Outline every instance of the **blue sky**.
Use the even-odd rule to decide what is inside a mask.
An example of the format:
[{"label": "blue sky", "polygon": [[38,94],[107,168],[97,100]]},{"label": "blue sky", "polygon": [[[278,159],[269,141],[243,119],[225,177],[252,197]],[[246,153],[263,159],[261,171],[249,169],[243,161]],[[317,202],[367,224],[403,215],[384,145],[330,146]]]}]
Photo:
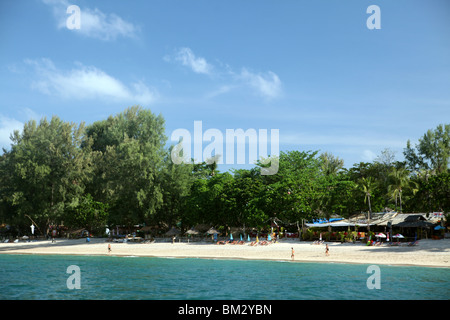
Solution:
[{"label": "blue sky", "polygon": [[[280,129],[280,150],[317,150],[330,152],[344,160],[347,168],[360,161],[372,161],[386,147],[395,152],[397,161],[403,159],[402,152],[409,138],[414,144],[425,132],[450,120],[450,4],[447,0],[415,1],[348,0],[344,1],[259,0],[235,1],[200,0],[122,1],[30,0],[3,0],[0,4],[0,146],[8,149],[11,130],[21,129],[25,121],[56,115],[67,121],[91,123],[122,111],[127,107],[138,104],[165,118],[167,137],[176,129],[184,128],[193,132],[194,120],[202,120],[204,130],[214,128],[223,132],[227,129]],[[381,29],[368,30],[366,20],[371,16],[366,11],[370,5],[378,5],[381,10]],[[80,8],[81,18],[80,29],[67,29],[68,6],[73,4]]]}]

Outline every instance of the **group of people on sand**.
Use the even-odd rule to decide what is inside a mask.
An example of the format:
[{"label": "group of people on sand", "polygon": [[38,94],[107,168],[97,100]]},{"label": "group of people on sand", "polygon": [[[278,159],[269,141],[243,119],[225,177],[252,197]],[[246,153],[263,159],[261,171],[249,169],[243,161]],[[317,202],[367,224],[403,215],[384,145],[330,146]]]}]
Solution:
[{"label": "group of people on sand", "polygon": [[264,240],[262,241],[254,241],[249,244],[250,246],[263,245],[268,245],[276,242],[274,240],[268,241]]},{"label": "group of people on sand", "polygon": [[[294,260],[295,256],[294,252],[294,248],[292,246],[291,249],[291,260]],[[329,249],[328,244],[326,244],[325,251],[325,255],[328,256],[329,256]],[[108,254],[112,253],[111,252],[111,244],[108,244]],[[225,244],[224,242],[223,244]]]},{"label": "group of people on sand", "polygon": [[[295,248],[291,247],[291,260],[294,260],[295,256],[294,253],[294,249]],[[325,251],[325,255],[328,256],[329,256],[329,249],[328,244],[326,244]]]},{"label": "group of people on sand", "polygon": [[236,241],[229,240],[227,241],[218,241],[217,244],[219,245],[223,245],[228,244],[237,245],[235,244],[241,245],[245,244],[245,241],[240,240],[242,241],[234,240]]}]

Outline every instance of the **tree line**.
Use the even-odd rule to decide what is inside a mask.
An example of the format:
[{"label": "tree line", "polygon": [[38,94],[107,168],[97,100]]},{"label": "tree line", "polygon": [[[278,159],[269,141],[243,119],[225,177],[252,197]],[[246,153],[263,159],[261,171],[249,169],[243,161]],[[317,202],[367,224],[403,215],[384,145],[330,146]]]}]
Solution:
[{"label": "tree line", "polygon": [[275,220],[295,229],[300,221],[309,221],[318,217],[330,218],[334,214],[344,217],[361,212],[380,212],[388,208],[402,212],[418,212],[449,211],[450,205],[450,124],[442,125],[425,133],[414,148],[409,140],[404,150],[405,161],[396,161],[393,152],[386,148],[373,162],[360,162],[346,169],[342,160],[332,154],[297,150],[281,152],[279,156],[279,172],[275,175],[260,175],[263,163],[257,162],[254,168],[219,172],[215,162],[173,164],[171,157],[171,147],[166,147],[165,123],[164,118],[138,106],[134,106],[120,113],[89,125],[66,122],[56,116],[26,123],[21,132],[15,131],[11,136],[11,148],[0,155],[0,222],[15,226],[24,233],[28,233],[31,220],[42,234],[47,234],[49,226],[63,223],[70,228],[85,228],[94,233],[102,233],[106,226],[142,224],[164,228],[178,226],[185,230],[198,224],[220,227],[252,227],[263,229]]}]

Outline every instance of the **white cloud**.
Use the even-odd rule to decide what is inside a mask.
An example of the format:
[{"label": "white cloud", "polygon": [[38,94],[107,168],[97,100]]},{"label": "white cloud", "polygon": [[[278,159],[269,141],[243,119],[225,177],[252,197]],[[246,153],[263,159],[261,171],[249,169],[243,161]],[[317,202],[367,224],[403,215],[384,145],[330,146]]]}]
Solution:
[{"label": "white cloud", "polygon": [[45,94],[59,96],[63,98],[84,100],[85,99],[95,99],[118,100],[138,104],[147,105],[151,103],[155,100],[157,95],[155,90],[148,87],[141,82],[134,83],[129,86],[124,85],[121,81],[109,75],[103,71],[93,66],[85,66],[80,63],[76,63],[76,68],[66,71],[57,69],[50,59],[42,59],[40,60],[26,60],[25,62],[35,68],[37,78],[32,84],[33,88]]},{"label": "white cloud", "polygon": [[192,69],[195,73],[206,74],[211,74],[212,70],[212,65],[209,64],[204,58],[200,57],[196,57],[190,48],[181,48],[177,53],[175,56],[175,60],[181,62],[182,64],[183,65],[188,67]]},{"label": "white cloud", "polygon": [[[95,38],[106,41],[113,40],[119,37],[127,37],[131,38],[136,37],[136,33],[138,32],[138,27],[129,22],[126,21],[117,15],[113,13],[106,14],[96,8],[92,9],[85,7],[80,7],[80,29],[72,29],[71,31],[79,33],[85,36]],[[53,13],[57,21],[58,29],[66,28],[66,22],[70,15],[66,11],[71,4],[66,0],[43,0],[44,3],[52,7]]]},{"label": "white cloud", "polygon": [[367,162],[371,162],[378,156],[372,151],[367,149],[363,151],[362,157],[363,161]]},{"label": "white cloud", "polygon": [[32,120],[34,120],[39,121],[42,117],[43,119],[44,115],[36,113],[35,111],[29,108],[25,107],[26,108],[21,108],[18,110],[17,111],[20,116],[20,118],[23,118],[27,120],[27,121]]},{"label": "white cloud", "polygon": [[210,98],[230,92],[232,89],[243,88],[247,89],[250,87],[260,96],[266,99],[276,98],[280,96],[282,84],[278,75],[271,71],[263,73],[255,73],[250,71],[246,68],[242,68],[241,72],[235,73],[229,65],[225,64],[221,67],[214,66],[202,57],[197,57],[191,49],[187,47],[182,47],[173,56],[167,55],[162,58],[167,62],[176,61],[189,68],[195,73],[204,74],[211,76],[215,76],[215,80],[219,79],[226,82],[225,84],[222,83],[219,88],[205,95],[206,98]]},{"label": "white cloud", "polygon": [[225,94],[231,91],[234,87],[234,86],[227,85],[223,85],[217,89],[205,95],[205,99],[210,99],[220,95]]},{"label": "white cloud", "polygon": [[281,82],[278,76],[274,73],[270,71],[265,74],[258,74],[250,72],[244,68],[241,73],[240,76],[246,83],[257,91],[261,95],[265,98],[271,99],[277,97],[281,94]]},{"label": "white cloud", "polygon": [[15,130],[17,130],[21,131],[23,128],[23,123],[15,119],[4,116],[0,114],[0,154],[1,152],[1,148],[4,148],[8,150],[10,148],[11,142],[10,137]]},{"label": "white cloud", "polygon": [[2,148],[9,150],[12,142],[10,138],[14,131],[19,130],[17,131],[22,132],[23,128],[25,122],[32,120],[36,120],[38,123],[43,116],[37,113],[31,109],[27,107],[19,107],[15,108],[18,118],[24,120],[23,122],[14,118],[11,118],[7,116],[0,114],[0,153],[2,153]]}]

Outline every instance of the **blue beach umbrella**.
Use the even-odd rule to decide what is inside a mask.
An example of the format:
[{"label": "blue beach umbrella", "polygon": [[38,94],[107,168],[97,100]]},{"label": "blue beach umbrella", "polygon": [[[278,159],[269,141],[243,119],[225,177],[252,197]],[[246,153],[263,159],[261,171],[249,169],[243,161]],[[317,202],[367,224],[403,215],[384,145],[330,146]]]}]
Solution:
[{"label": "blue beach umbrella", "polygon": [[240,234],[240,241],[244,240],[242,238],[242,234]]},{"label": "blue beach umbrella", "polygon": [[248,233],[248,241],[250,242],[251,241],[250,236]]},{"label": "blue beach umbrella", "polygon": [[233,236],[230,232],[230,240],[233,240]]}]

